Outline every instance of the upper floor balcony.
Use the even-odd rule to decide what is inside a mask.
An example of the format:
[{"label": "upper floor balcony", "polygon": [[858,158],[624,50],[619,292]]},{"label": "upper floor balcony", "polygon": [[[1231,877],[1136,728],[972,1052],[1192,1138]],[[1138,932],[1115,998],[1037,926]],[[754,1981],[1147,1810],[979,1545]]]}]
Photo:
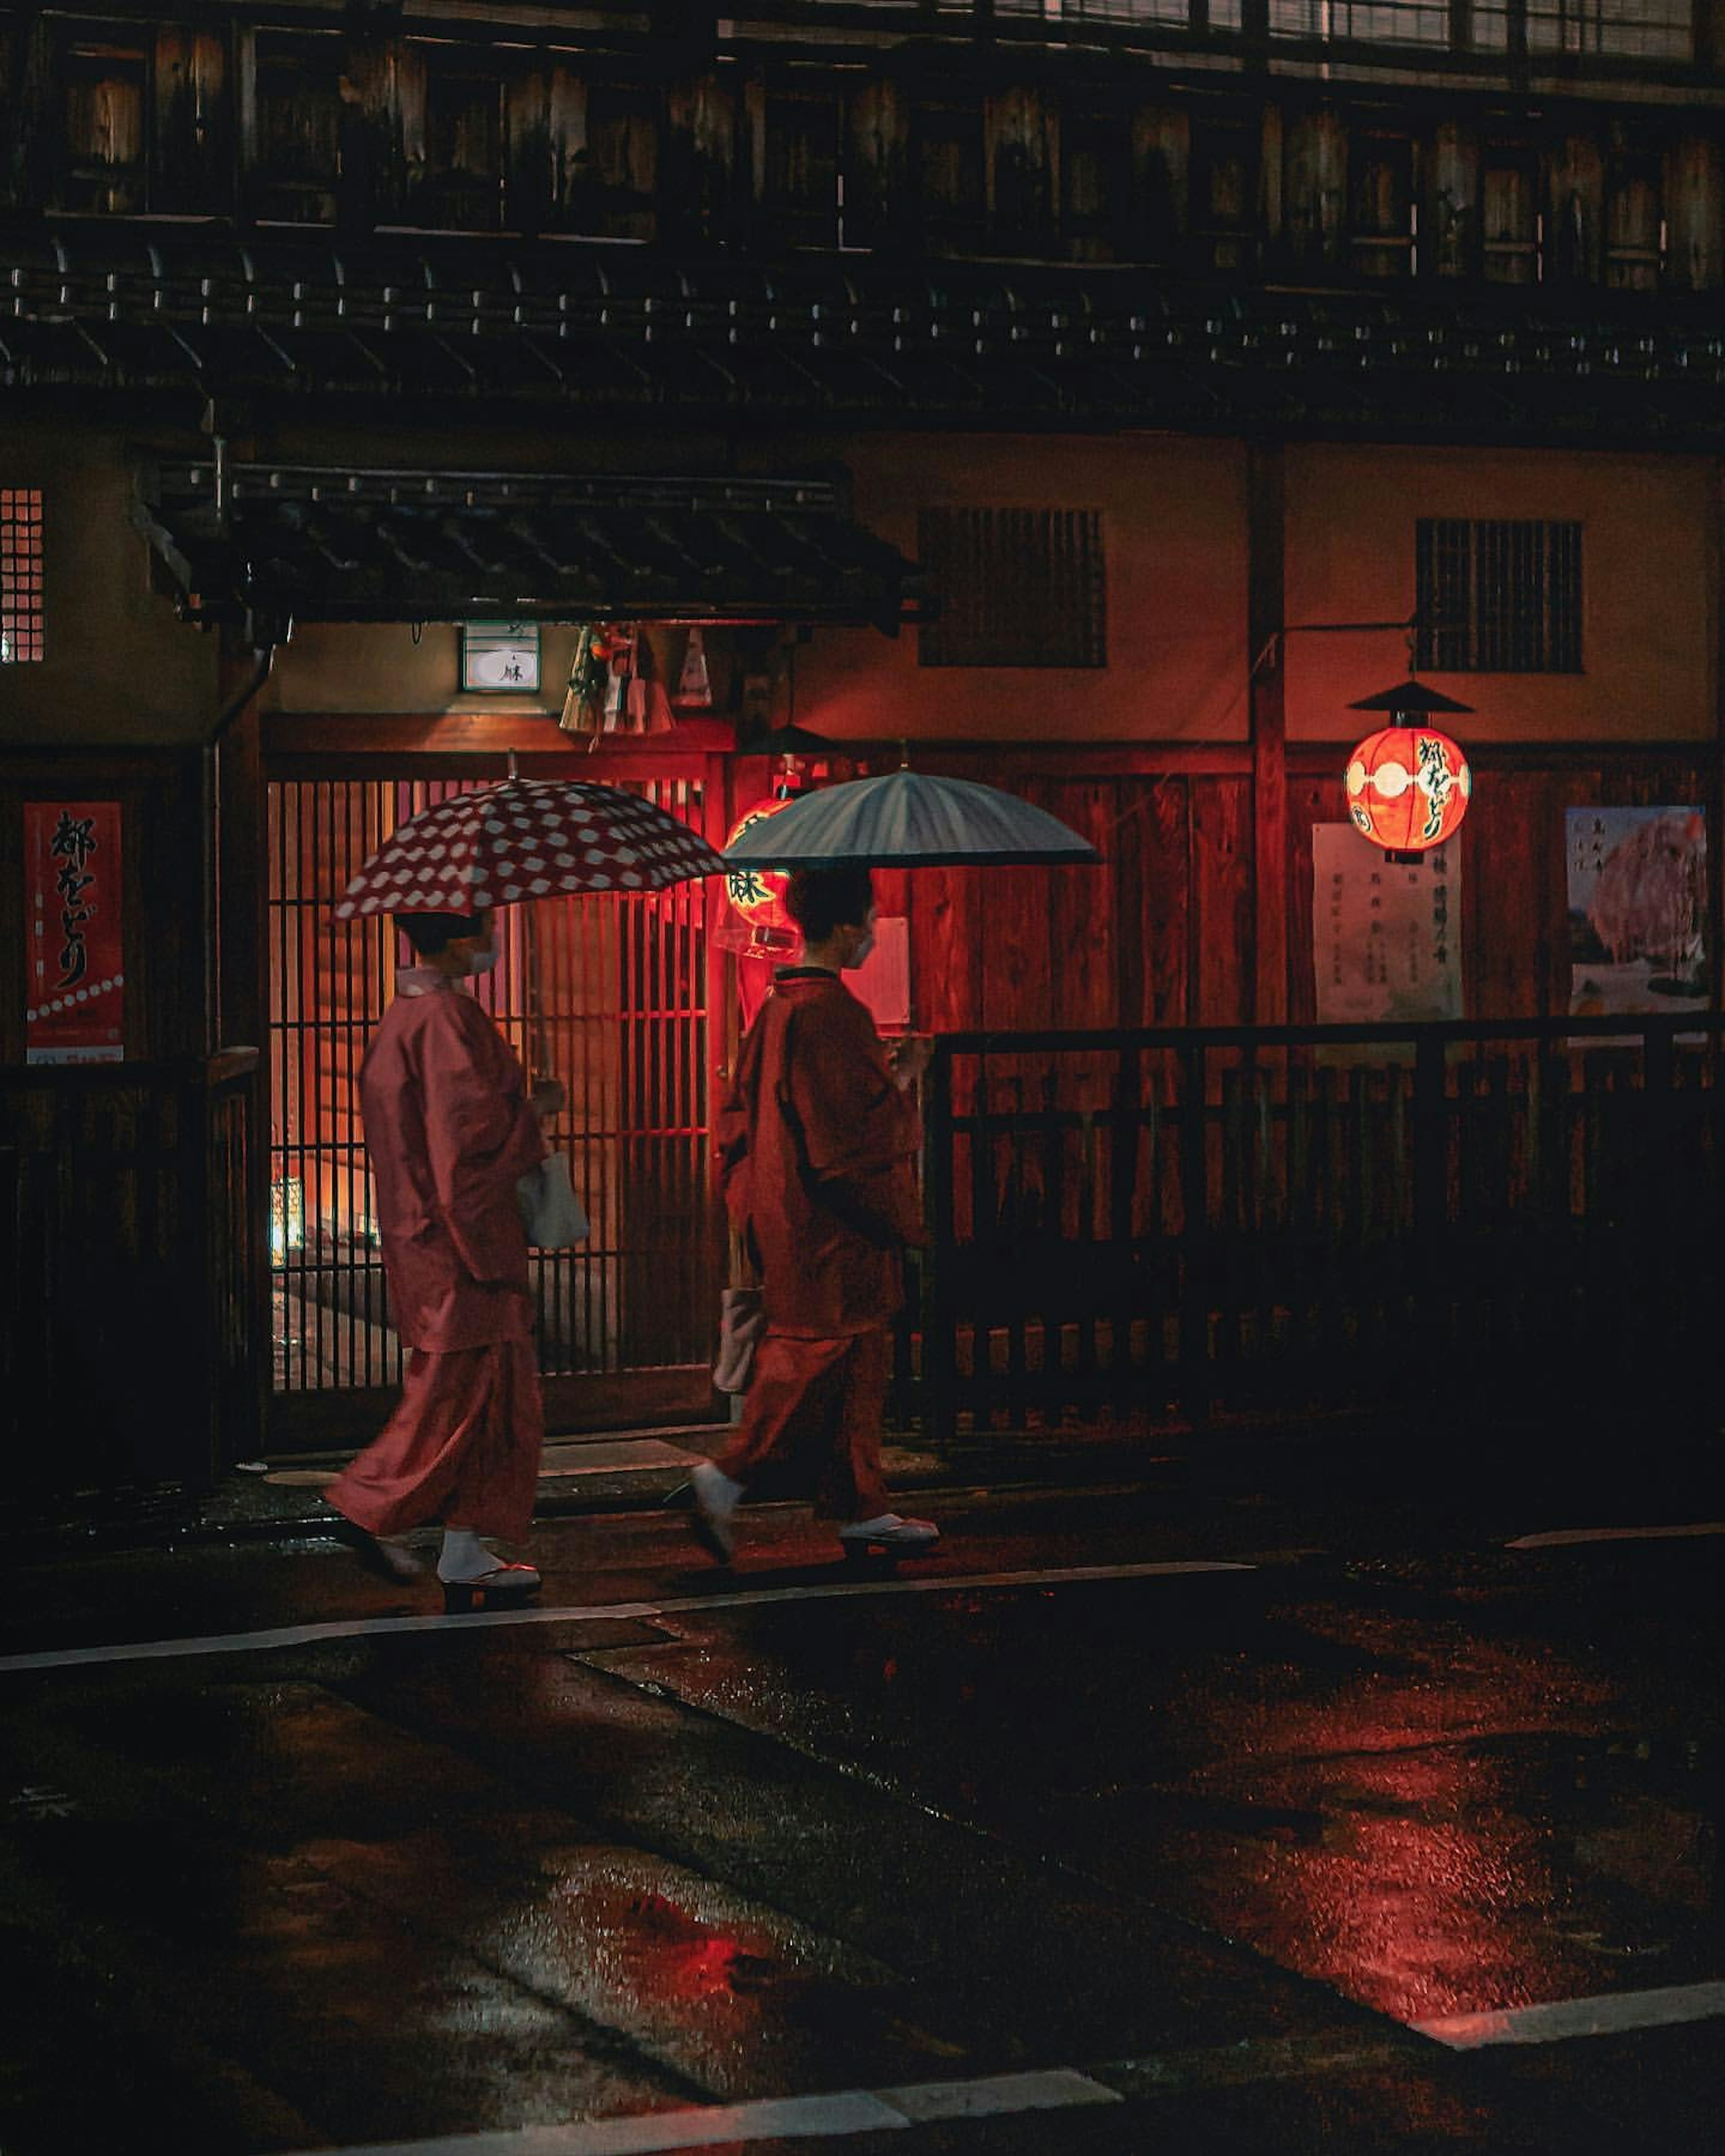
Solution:
[{"label": "upper floor balcony", "polygon": [[765,0],[726,22],[732,35],[770,26],[778,36],[873,38],[891,35],[1075,46],[1099,44],[1205,54],[1211,63],[1297,74],[1424,80],[1446,71],[1465,80],[1497,79],[1516,86],[1710,78],[1717,69],[1717,0]]},{"label": "upper floor balcony", "polygon": [[162,14],[146,0],[90,0],[25,8],[0,2],[0,215],[15,226],[95,218],[212,222],[239,234],[470,234],[637,245],[696,259],[719,252],[759,262],[809,254],[1143,266],[1204,282],[1360,288],[1529,285],[1568,293],[1695,294],[1725,289],[1725,0],[756,0],[734,18],[691,0],[561,9],[501,0],[294,0]]}]

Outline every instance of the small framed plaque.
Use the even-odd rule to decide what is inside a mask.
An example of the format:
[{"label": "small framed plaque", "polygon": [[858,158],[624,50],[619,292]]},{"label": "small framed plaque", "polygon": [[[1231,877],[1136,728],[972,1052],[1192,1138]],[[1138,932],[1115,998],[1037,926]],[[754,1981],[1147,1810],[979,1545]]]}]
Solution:
[{"label": "small framed plaque", "polygon": [[487,693],[536,693],[540,686],[540,629],[536,623],[471,622],[462,626],[461,685],[464,690]]}]

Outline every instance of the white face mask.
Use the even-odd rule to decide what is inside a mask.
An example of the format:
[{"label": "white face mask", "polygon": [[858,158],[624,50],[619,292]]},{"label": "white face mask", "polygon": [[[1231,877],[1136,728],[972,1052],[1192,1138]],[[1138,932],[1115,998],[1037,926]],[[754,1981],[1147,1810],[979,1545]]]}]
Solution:
[{"label": "white face mask", "polygon": [[865,932],[845,963],[846,969],[854,970],[862,967],[872,952],[875,943],[875,935],[872,926]]},{"label": "white face mask", "polygon": [[501,953],[495,947],[469,954],[466,971],[470,977],[486,974],[493,971],[500,962]]}]

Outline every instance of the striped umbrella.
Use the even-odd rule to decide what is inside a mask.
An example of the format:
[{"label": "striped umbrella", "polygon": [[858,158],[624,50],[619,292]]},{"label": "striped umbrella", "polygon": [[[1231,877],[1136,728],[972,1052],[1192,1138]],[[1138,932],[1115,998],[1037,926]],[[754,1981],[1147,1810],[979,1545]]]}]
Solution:
[{"label": "striped umbrella", "polygon": [[1091,863],[1101,858],[1090,841],[1039,807],[1004,791],[976,783],[901,769],[884,776],[839,783],[813,792],[741,833],[726,849],[725,863],[779,868],[831,866],[855,863],[891,867]]}]

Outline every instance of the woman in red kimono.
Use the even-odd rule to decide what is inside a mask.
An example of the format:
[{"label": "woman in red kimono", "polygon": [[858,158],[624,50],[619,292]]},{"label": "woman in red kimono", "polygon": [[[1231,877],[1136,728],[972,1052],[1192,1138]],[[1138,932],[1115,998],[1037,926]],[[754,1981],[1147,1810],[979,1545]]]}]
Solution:
[{"label": "woman in red kimono", "polygon": [[911,1166],[920,1146],[920,1122],[909,1089],[927,1061],[928,1043],[911,1042],[891,1064],[867,1009],[843,983],[842,972],[861,965],[873,945],[875,911],[869,870],[860,866],[795,871],[785,900],[804,937],[803,963],[778,971],[772,992],[747,1035],[717,1129],[721,1181],[732,1219],[747,1238],[762,1281],[765,1321],[741,1424],[718,1457],[692,1470],[696,1533],[721,1563],[732,1554],[732,1516],[745,1491],[775,1471],[789,1471],[813,1489],[816,1517],[839,1520],[839,1538],[850,1552],[927,1547],[939,1538],[935,1524],[892,1512],[882,1474],[880,1423],[891,1363],[889,1323],[902,1301],[901,1246],[923,1232]]},{"label": "woman in red kimono", "polygon": [[541,1576],[531,1565],[503,1563],[479,1540],[482,1534],[519,1543],[528,1536],[544,1433],[525,1238],[515,1186],[547,1151],[540,1121],[562,1106],[562,1087],[547,1081],[529,1101],[517,1058],[462,982],[495,964],[490,914],[398,916],[420,963],[398,973],[397,993],[372,1036],[361,1072],[360,1093],[393,1324],[409,1353],[402,1400],[381,1435],[336,1480],[326,1495],[349,1525],[348,1538],[372,1568],[399,1578],[418,1572],[418,1562],[388,1539],[435,1521],[445,1527],[437,1567],[449,1609],[537,1590]]}]

